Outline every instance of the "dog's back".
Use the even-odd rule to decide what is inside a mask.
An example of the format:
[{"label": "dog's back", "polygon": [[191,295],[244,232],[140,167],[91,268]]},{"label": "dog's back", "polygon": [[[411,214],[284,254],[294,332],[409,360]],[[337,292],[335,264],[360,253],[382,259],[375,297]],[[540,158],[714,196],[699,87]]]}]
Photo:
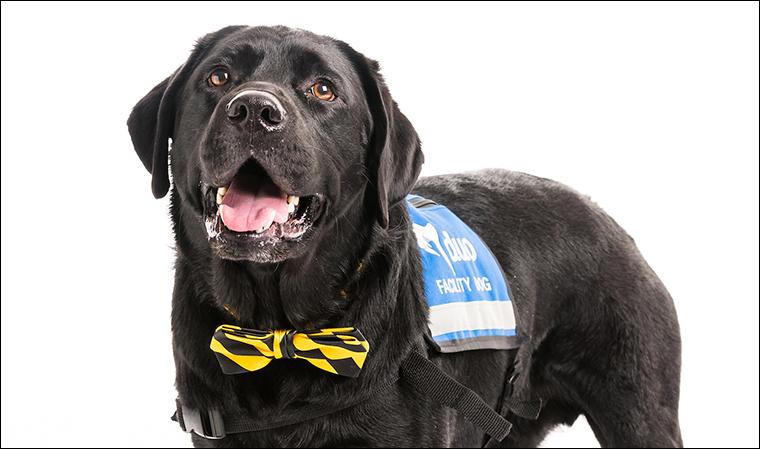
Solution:
[{"label": "dog's back", "polygon": [[[484,170],[478,172],[422,178],[412,191],[447,206],[479,234],[497,257],[512,287],[519,331],[525,340],[518,353],[519,373],[515,394],[548,400],[541,422],[527,425],[536,427],[516,443],[529,444],[553,424],[572,421],[580,413],[585,413],[602,445],[657,443],[670,446],[681,444],[678,416],[680,372],[680,333],[673,302],[664,286],[639,253],[634,242],[618,224],[587,198],[557,182],[507,170]],[[483,373],[458,373],[475,385]]]}]

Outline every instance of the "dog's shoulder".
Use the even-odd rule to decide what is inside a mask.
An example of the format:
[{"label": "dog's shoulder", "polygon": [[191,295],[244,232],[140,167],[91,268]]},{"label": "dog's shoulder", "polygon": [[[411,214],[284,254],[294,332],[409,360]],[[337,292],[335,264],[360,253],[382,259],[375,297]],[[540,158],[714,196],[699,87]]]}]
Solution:
[{"label": "dog's shoulder", "polygon": [[445,205],[474,227],[496,223],[500,223],[505,226],[520,224],[520,228],[533,225],[544,228],[558,226],[569,226],[578,231],[617,227],[602,209],[587,196],[560,182],[520,172],[498,169],[485,169],[471,172],[433,176],[421,178],[415,186],[412,192]]}]

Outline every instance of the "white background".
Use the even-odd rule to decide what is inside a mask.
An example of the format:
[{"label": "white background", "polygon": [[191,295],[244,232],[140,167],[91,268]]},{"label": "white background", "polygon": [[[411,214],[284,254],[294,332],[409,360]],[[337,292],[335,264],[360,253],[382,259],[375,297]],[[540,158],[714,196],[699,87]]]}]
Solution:
[{"label": "white background", "polygon": [[[422,136],[427,175],[487,167],[503,167],[557,179],[592,197],[632,235],[677,302],[684,342],[681,420],[686,445],[758,447],[758,3],[579,4],[430,4],[258,3],[230,4],[205,2],[198,4],[2,4],[2,445],[187,446],[190,439],[168,420],[175,402],[169,322],[173,255],[166,200],[152,200],[148,175],[132,150],[125,122],[133,104],[184,61],[197,37],[228,24],[283,24],[337,37],[381,62],[393,95]],[[551,434],[545,446],[581,446],[597,444],[582,418],[574,427]],[[462,114],[472,115],[469,126],[461,126]]]}]

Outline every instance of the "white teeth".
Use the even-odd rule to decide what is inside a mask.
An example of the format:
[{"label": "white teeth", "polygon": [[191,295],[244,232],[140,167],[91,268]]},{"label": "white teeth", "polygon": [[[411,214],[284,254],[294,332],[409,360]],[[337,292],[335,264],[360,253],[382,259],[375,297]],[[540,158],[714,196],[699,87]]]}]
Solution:
[{"label": "white teeth", "polygon": [[217,191],[216,198],[216,200],[217,204],[221,205],[223,201],[223,198],[226,193],[228,188],[226,187],[219,187]]},{"label": "white teeth", "polygon": [[288,214],[293,214],[298,206],[300,199],[298,196],[292,195],[288,195],[286,201],[287,199],[288,209]]}]

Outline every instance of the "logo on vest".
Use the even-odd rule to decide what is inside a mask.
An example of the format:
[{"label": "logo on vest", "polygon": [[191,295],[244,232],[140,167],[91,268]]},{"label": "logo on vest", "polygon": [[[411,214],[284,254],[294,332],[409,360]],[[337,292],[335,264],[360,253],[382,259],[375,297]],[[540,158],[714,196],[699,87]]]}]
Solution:
[{"label": "logo on vest", "polygon": [[443,240],[442,245],[437,231],[432,223],[428,223],[424,226],[413,223],[413,229],[416,235],[418,245],[423,251],[443,258],[454,275],[457,274],[452,262],[475,262],[477,259],[477,253],[471,242],[466,238],[461,238],[451,237],[446,230],[441,233]]}]

